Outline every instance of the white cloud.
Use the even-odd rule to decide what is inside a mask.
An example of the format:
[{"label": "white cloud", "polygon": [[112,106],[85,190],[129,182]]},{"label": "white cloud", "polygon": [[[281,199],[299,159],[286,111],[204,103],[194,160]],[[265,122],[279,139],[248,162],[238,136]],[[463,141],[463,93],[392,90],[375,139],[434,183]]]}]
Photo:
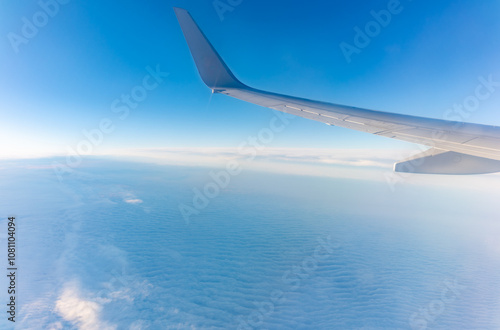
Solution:
[{"label": "white cloud", "polygon": [[[421,152],[420,147],[412,150],[404,149],[331,149],[309,148],[279,148],[269,147],[258,150],[255,159],[249,159],[250,153],[242,154],[237,148],[223,147],[202,148],[194,147],[192,148],[164,148],[130,149],[115,150],[111,155],[118,156],[129,160],[159,164],[215,168],[224,168],[229,161],[234,160],[245,170],[251,170],[282,174],[301,175],[331,178],[356,179],[387,182],[389,176],[393,175],[393,164],[414,154]],[[494,174],[474,176],[442,176],[411,174],[398,174],[398,185],[408,184],[421,185],[433,185],[453,187],[461,187],[466,186],[479,190],[491,189],[492,185],[498,186],[500,179],[500,173]]]},{"label": "white cloud", "polygon": [[139,204],[144,202],[140,199],[134,198],[136,199],[132,198],[127,198],[129,199],[124,199],[125,202],[131,204]]},{"label": "white cloud", "polygon": [[73,283],[66,286],[56,303],[56,311],[64,320],[69,322],[74,326],[81,330],[97,330],[101,329],[106,330],[116,329],[116,327],[108,324],[100,319],[100,315],[103,307],[98,303],[94,301],[84,299],[81,294],[77,286]]},{"label": "white cloud", "polygon": [[244,169],[288,174],[367,179],[381,179],[381,174],[374,178],[373,169],[392,171],[393,160],[402,152],[397,150],[347,149],[322,149],[300,148],[265,148],[258,150],[255,159],[249,159],[250,153],[256,150],[246,150],[244,155],[236,148],[224,147],[196,148],[165,148],[131,149],[116,150],[108,155],[123,157],[142,162],[150,162],[158,164],[178,165],[183,166],[225,167],[229,161],[236,160]]},{"label": "white cloud", "polygon": [[[391,167],[393,162],[393,157],[402,151],[386,150],[360,149],[327,149],[295,148],[269,148],[258,149],[257,156],[253,161],[254,162],[265,160],[322,164],[360,166]],[[236,148],[221,148],[213,147],[211,148],[166,148],[132,149],[118,150],[113,152],[112,155],[136,157],[140,157],[144,160],[155,160],[170,164],[194,166],[201,165],[215,165],[223,163],[233,159],[243,162],[247,161],[249,156],[249,152],[243,154]]]}]

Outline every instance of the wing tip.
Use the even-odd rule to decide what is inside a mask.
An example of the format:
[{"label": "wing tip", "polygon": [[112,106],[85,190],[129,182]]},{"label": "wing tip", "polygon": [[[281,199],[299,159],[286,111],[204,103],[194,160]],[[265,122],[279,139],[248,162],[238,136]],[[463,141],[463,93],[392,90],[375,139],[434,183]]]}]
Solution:
[{"label": "wing tip", "polygon": [[241,88],[246,87],[234,75],[224,62],[220,56],[187,10],[177,7],[173,7],[184,35],[194,61],[202,79],[207,86],[212,89],[221,88]]}]

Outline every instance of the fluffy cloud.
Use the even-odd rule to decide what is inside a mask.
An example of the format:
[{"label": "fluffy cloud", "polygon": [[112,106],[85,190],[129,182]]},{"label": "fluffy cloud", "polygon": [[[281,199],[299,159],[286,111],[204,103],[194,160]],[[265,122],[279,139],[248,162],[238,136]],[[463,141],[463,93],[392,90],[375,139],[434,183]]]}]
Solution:
[{"label": "fluffy cloud", "polygon": [[100,329],[109,330],[116,329],[116,327],[108,324],[100,319],[102,307],[99,303],[83,298],[78,288],[74,283],[66,286],[56,303],[56,312],[66,321],[82,330],[96,330]]},{"label": "fluffy cloud", "polygon": [[128,198],[124,199],[125,202],[131,204],[139,204],[143,202],[141,199],[133,198]]}]

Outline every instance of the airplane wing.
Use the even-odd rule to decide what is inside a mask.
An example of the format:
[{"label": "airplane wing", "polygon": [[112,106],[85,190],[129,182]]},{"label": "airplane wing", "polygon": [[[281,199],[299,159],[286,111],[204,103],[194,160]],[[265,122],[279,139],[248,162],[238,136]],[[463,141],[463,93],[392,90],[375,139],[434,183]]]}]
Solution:
[{"label": "airplane wing", "polygon": [[186,9],[174,8],[182,30],[202,80],[215,93],[226,95],[265,107],[332,125],[348,128],[373,134],[429,146],[429,150],[395,164],[393,169],[398,172],[437,174],[476,174],[500,172],[500,127],[427,118],[358,108],[284,95],[252,88],[240,82],[232,73]]}]

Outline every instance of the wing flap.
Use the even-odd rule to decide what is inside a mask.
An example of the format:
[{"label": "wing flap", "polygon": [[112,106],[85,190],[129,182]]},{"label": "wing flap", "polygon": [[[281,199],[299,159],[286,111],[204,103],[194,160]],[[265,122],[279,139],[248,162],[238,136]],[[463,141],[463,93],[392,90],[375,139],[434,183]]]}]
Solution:
[{"label": "wing flap", "polygon": [[449,151],[432,148],[428,150],[402,161],[395,164],[393,169],[398,172],[428,174],[444,174],[448,175],[481,174],[500,172],[500,161]]}]

